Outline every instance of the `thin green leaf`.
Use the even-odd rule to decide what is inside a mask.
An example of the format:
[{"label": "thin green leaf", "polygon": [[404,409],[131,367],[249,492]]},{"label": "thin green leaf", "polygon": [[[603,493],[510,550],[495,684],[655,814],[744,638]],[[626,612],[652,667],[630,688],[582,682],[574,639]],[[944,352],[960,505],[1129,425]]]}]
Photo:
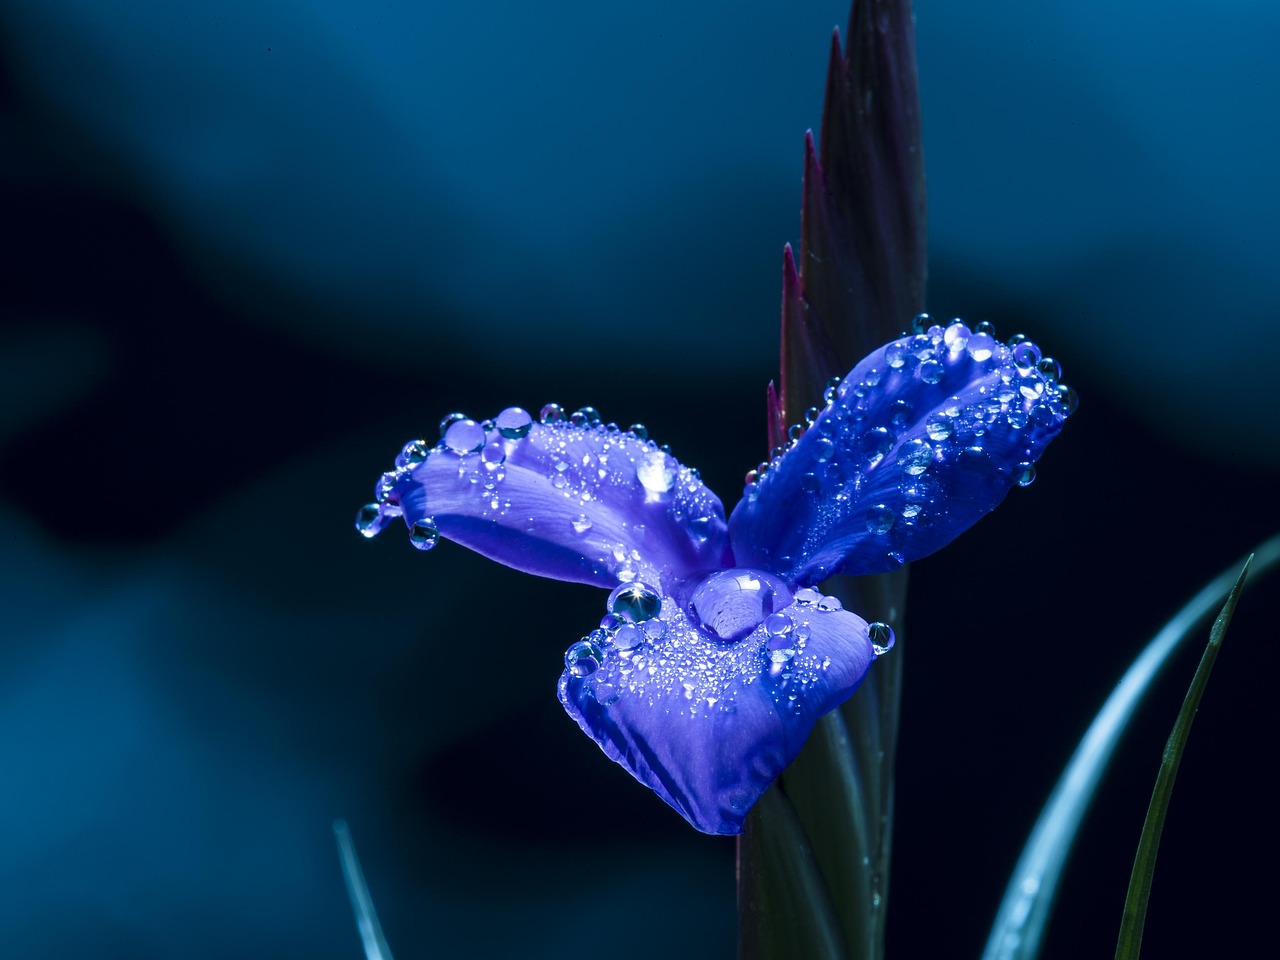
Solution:
[{"label": "thin green leaf", "polygon": [[392,956],[380,924],[365,880],[348,826],[344,820],[339,819],[334,822],[333,829],[337,842],[343,875],[367,960],[392,960]]},{"label": "thin green leaf", "polygon": [[748,815],[748,828],[738,839],[738,876],[739,960],[769,960],[780,957],[803,957],[807,960],[844,960],[848,955],[838,919],[829,894],[818,869],[811,846],[785,793],[776,785],[765,792]]},{"label": "thin green leaf", "polygon": [[[1161,629],[1130,667],[1095,718],[1053,790],[1030,835],[1005,891],[982,960],[1031,960],[1037,956],[1065,863],[1100,779],[1139,702],[1174,651],[1217,609],[1236,579],[1236,564],[1209,583]],[[1256,575],[1261,575],[1280,563],[1280,536],[1274,536],[1255,551]]]},{"label": "thin green leaf", "polygon": [[1135,960],[1139,957],[1154,870],[1163,828],[1176,777],[1192,725],[1211,672],[1253,560],[1253,554],[1247,560],[1210,632],[1210,637],[1166,745],[1141,834],[1126,898],[1116,952],[1116,960]]}]

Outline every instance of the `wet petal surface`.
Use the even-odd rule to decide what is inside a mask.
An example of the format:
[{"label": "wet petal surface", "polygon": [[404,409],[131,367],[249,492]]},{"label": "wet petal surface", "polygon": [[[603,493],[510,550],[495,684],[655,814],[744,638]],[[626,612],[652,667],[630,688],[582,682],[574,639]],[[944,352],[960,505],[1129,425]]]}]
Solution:
[{"label": "wet petal surface", "polygon": [[656,584],[725,565],[729,557],[723,505],[694,472],[638,433],[603,426],[595,410],[580,411],[567,418],[556,408],[548,408],[540,424],[519,408],[510,408],[484,424],[453,414],[442,423],[442,440],[433,446],[411,440],[376,487],[377,502],[363,508],[356,526],[370,537],[395,516],[403,516],[415,546],[428,550],[438,537],[448,538],[515,569],[561,580],[609,586],[639,578]]},{"label": "wet petal surface", "polygon": [[[558,694],[567,711],[602,749],[704,833],[739,834],[748,809],[797,754],[817,719],[849,698],[875,657],[867,622],[811,589],[792,595],[780,579],[757,570],[722,570],[713,584],[694,583],[685,602],[663,596],[655,616],[642,620],[620,620],[610,611],[603,626],[568,648]],[[742,633],[749,610],[758,610],[762,619]],[[741,637],[731,641],[720,640],[709,626]],[[700,624],[699,609],[710,620]]]},{"label": "wet petal surface", "polygon": [[878,349],[828,392],[826,405],[795,443],[748,486],[729,523],[736,561],[775,572],[796,584],[815,584],[833,574],[863,575],[884,572],[937,551],[994,508],[1013,486],[1032,482],[1036,461],[1075,406],[1075,393],[1059,383],[1059,367],[1028,340],[1000,343],[981,325],[973,331],[958,321],[946,327],[930,326]]}]

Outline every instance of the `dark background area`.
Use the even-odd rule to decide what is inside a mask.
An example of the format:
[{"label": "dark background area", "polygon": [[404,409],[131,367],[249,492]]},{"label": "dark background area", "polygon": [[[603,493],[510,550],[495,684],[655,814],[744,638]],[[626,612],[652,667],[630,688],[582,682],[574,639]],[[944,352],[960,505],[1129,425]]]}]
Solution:
[{"label": "dark background area", "polygon": [[[848,18],[844,2],[531,7],[513,3],[444,11],[441,4],[21,1],[0,8],[0,885],[0,944],[20,957],[359,957],[329,824],[349,820],[395,956],[731,956],[734,942],[733,841],[701,836],[609,762],[564,716],[553,694],[564,648],[599,617],[597,591],[520,576],[448,544],[419,556],[394,529],[367,544],[350,521],[401,444],[456,408],[487,417],[508,405],[595,404],[610,421],[643,421],[731,505],[764,447],[763,385],[775,374],[781,243],[798,238],[802,132],[819,121],[828,29]],[[976,956],[1024,837],[1080,734],[1143,643],[1201,585],[1280,527],[1280,420],[1274,411],[1278,247],[1276,9],[1259,3],[1076,3],[1058,10],[920,0],[916,7],[930,201],[930,310],[1028,333],[1061,361],[1083,401],[1034,483],[943,553],[913,566],[901,740],[889,955]],[[1277,839],[1270,782],[1276,744],[1274,580],[1245,596],[1192,735],[1161,851],[1146,939],[1149,956],[1240,955],[1269,933]],[[1106,778],[1069,870],[1044,957],[1101,956],[1112,950],[1132,854],[1162,746],[1199,652],[1187,650],[1153,693]]]}]

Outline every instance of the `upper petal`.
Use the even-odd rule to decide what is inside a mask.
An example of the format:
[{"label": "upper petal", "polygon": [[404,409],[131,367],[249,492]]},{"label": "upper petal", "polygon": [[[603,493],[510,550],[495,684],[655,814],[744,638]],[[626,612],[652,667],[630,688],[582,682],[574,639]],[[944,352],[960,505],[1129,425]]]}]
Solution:
[{"label": "upper petal", "polygon": [[[795,757],[818,719],[849,697],[875,657],[865,620],[838,608],[838,602],[807,589],[795,600],[780,586],[788,601],[739,641],[722,642],[693,622],[695,614],[670,597],[664,597],[658,617],[638,623],[611,624],[570,647],[558,694],[567,711],[603,750],[704,833],[739,834],[748,809]],[[760,571],[734,570],[735,575],[779,583]]]},{"label": "upper petal", "polygon": [[389,516],[402,515],[419,546],[432,546],[435,533],[516,569],[556,579],[607,586],[638,577],[656,583],[721,566],[728,555],[724,507],[693,471],[681,465],[671,454],[633,433],[601,425],[595,411],[567,420],[551,411],[540,424],[516,407],[483,424],[460,418],[449,424],[440,443],[429,449],[424,441],[411,441],[397,458],[395,470],[383,475],[377,489],[381,506],[368,506],[365,532],[376,532]]},{"label": "upper petal", "polygon": [[806,432],[747,489],[730,520],[730,537],[737,562],[773,571],[796,583],[816,583],[835,573],[858,575],[880,573],[927,555],[948,543],[998,504],[1012,486],[1031,482],[1036,461],[1075,406],[1074,392],[1057,382],[1058,368],[1032,342],[1015,338],[1013,347],[998,342],[981,327],[974,333],[959,321],[895,340],[866,358],[836,387],[829,389],[827,405]]}]

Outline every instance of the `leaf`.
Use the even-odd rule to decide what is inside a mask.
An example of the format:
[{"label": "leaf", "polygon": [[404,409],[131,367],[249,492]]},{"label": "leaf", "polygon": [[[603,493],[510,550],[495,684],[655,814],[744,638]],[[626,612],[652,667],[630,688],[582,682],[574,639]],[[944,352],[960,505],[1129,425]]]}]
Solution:
[{"label": "leaf", "polygon": [[337,842],[344,879],[367,960],[392,960],[392,956],[377,916],[356,852],[349,828],[344,820],[339,819],[334,822],[333,829]]},{"label": "leaf", "polygon": [[[1128,669],[1091,724],[1058,781],[1029,836],[1005,892],[984,950],[982,960],[1029,960],[1037,956],[1068,854],[1101,778],[1119,740],[1152,682],[1177,648],[1210,616],[1235,582],[1235,564],[1203,588],[1156,635]],[[1280,534],[1265,542],[1255,550],[1256,576],[1264,573],[1280,563]]]},{"label": "leaf", "polygon": [[1157,854],[1175,779],[1195,716],[1254,557],[1250,554],[1210,632],[1210,637],[1166,745],[1141,834],[1126,898],[1116,952],[1116,960],[1138,960]]},{"label": "leaf", "polygon": [[738,840],[739,880],[738,884],[739,958],[803,957],[807,960],[843,960],[848,954],[828,889],[820,875],[811,846],[786,795],[776,785],[762,796],[748,815],[748,827]]}]

